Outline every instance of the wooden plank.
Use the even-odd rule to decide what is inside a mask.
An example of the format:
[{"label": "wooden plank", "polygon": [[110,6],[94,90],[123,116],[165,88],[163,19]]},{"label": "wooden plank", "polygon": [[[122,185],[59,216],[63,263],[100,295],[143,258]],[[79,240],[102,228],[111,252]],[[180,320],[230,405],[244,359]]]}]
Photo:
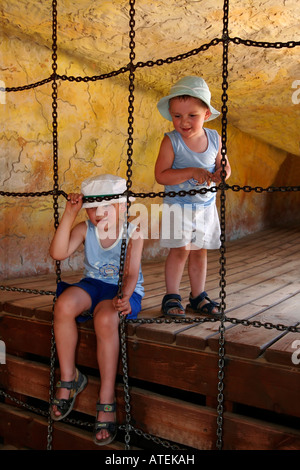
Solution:
[{"label": "wooden plank", "polygon": [[[49,398],[50,368],[38,362],[15,357],[8,354],[6,365],[4,365],[0,375],[1,387],[12,392],[39,399],[48,402]],[[93,416],[95,416],[96,404],[98,398],[100,379],[89,375],[88,378],[88,385],[82,393],[80,393],[76,399],[74,410]],[[121,387],[117,386],[117,401],[121,403]],[[121,408],[118,409],[117,417],[121,422],[125,416],[121,414]],[[59,370],[56,370],[55,384],[59,377]],[[26,370],[26,380],[24,380],[24,370]]]},{"label": "wooden plank", "polygon": [[[130,391],[130,395],[132,407],[132,415],[135,426],[144,431],[161,438],[197,448],[202,447],[207,447],[208,443],[212,443],[215,433],[216,421],[210,423],[211,433],[209,433],[203,422],[204,415],[215,416],[215,412],[205,410],[203,407],[143,390],[133,387]],[[49,395],[49,368],[41,364],[13,357],[9,357],[7,362],[5,383],[1,384],[6,388],[9,384],[9,390],[15,392],[34,397],[47,402]],[[77,397],[74,410],[94,416],[99,386],[99,380],[89,376],[87,388]],[[119,423],[125,423],[125,408],[122,389],[119,384],[116,389],[117,405],[117,419]],[[26,369],[27,381],[22,380]]]},{"label": "wooden plank", "polygon": [[[248,418],[238,417],[224,412],[224,427],[223,450],[299,450],[299,433],[294,430],[265,423]],[[47,449],[47,435],[48,429],[46,419],[24,410],[17,409],[11,406],[0,403],[0,435],[4,437],[6,443],[10,443],[26,449],[43,450]],[[110,446],[98,447],[92,442],[91,433],[85,430],[75,428],[63,423],[54,423],[54,428],[52,434],[52,450],[97,450],[124,451],[124,444],[115,440]],[[214,449],[215,436],[210,437],[215,426],[216,416],[208,411],[204,413],[202,419],[198,424],[205,440],[197,443],[199,450],[207,450]],[[130,446],[132,451],[138,450],[137,448]],[[156,452],[162,453],[155,445]]]},{"label": "wooden plank", "polygon": [[[140,391],[140,396],[135,396],[132,402],[132,412],[138,429],[150,429],[145,423],[152,422],[151,435],[162,435],[163,438],[186,445],[199,450],[210,450],[215,449],[215,440],[217,424],[217,412],[208,408],[185,403],[181,401],[165,397],[162,402],[161,397],[144,391]],[[248,450],[253,449],[268,450],[291,449],[300,450],[300,432],[291,428],[266,423],[262,421],[244,417],[225,412],[223,416],[223,449]],[[142,421],[140,421],[141,413],[135,412],[137,406],[142,407],[138,399],[142,399],[143,408]],[[162,431],[167,424],[168,434]]]},{"label": "wooden plank", "polygon": [[224,413],[224,424],[223,428],[224,450],[299,450],[299,431],[287,427],[264,422],[262,421],[247,417],[233,415],[232,413]]},{"label": "wooden plank", "polygon": [[[5,342],[7,354],[11,351],[19,351],[25,353],[31,353],[46,357],[49,357],[51,345],[51,326],[49,323],[30,320],[17,316],[8,315],[4,313],[0,313],[0,339]],[[27,334],[29,330],[31,334]]]},{"label": "wooden plank", "polygon": [[300,293],[300,283],[298,280],[298,274],[294,270],[293,278],[293,282],[287,279],[286,280],[286,276],[281,276],[281,278],[284,282],[287,281],[281,288],[270,294],[264,296],[260,298],[253,300],[251,303],[262,307],[279,305],[282,302],[287,301]]},{"label": "wooden plank", "polygon": [[161,323],[155,323],[145,324],[141,325],[136,328],[135,333],[138,338],[144,339],[161,343],[166,343],[171,344],[176,340],[176,335],[190,327],[183,323],[168,323],[168,319],[161,318]]},{"label": "wooden plank", "polygon": [[[226,353],[232,355],[254,359],[258,357],[273,343],[281,338],[286,333],[275,328],[269,329],[262,327],[258,327],[238,325],[227,330],[225,335]],[[299,314],[300,294],[296,294],[279,303],[271,308],[267,309],[262,313],[251,317],[251,321],[257,321],[263,323],[282,324],[288,326],[296,325],[299,320]],[[219,347],[217,336],[213,336],[208,339],[208,344],[212,350],[217,351]]]},{"label": "wooden plank", "polygon": [[[130,391],[131,405],[131,415],[136,428],[152,435],[175,442],[181,445],[203,450],[214,449],[217,423],[217,414],[215,410],[195,404],[132,387]],[[230,413],[224,413],[224,447],[231,449],[296,449],[300,442],[300,432],[290,428],[266,423],[265,421],[246,418]],[[9,384],[10,390],[35,397],[44,401],[48,400],[49,371],[47,366],[22,359],[9,357],[7,367],[7,375],[6,380]],[[94,416],[94,410],[99,384],[99,380],[89,375],[87,388],[77,397],[75,410]],[[68,436],[64,436],[58,439],[56,427],[54,433],[56,449],[75,448],[73,431],[69,426],[63,425],[68,431]],[[117,386],[117,416],[119,424],[125,421],[125,411],[122,388]],[[91,439],[90,434],[83,430],[84,442],[91,448],[90,442],[86,443],[86,439]],[[22,380],[26,369],[27,381]],[[26,445],[25,441],[20,440],[21,444]],[[77,431],[80,435],[82,431]]]},{"label": "wooden plank", "polygon": [[295,368],[279,366],[260,360],[253,361],[245,360],[236,361],[230,358],[226,358],[224,371],[225,375],[225,398],[229,398],[231,402],[242,402],[250,406],[300,418],[300,405],[299,401],[296,397],[300,395],[300,370]]},{"label": "wooden plank", "polygon": [[[139,313],[138,318],[137,320],[143,320],[151,321],[152,319],[156,319],[161,318],[160,308],[153,308],[149,307],[151,308],[144,309]],[[137,321],[129,321],[131,322],[126,323],[126,332],[128,336],[132,336],[135,334],[136,328],[141,324]]]},{"label": "wooden plank", "polygon": [[[28,411],[22,410],[0,403],[0,435],[5,436],[6,441],[16,445],[20,444],[27,448],[35,450],[46,450],[47,446],[47,438],[48,426],[47,419],[36,415]],[[107,446],[100,447],[95,445],[91,438],[91,433],[87,431],[77,429],[63,423],[54,423],[52,447],[53,450],[110,450],[119,451],[124,450],[124,444],[116,441]]]},{"label": "wooden plank", "polygon": [[208,339],[212,336],[218,334],[220,323],[221,322],[217,321],[212,323],[210,322],[205,322],[198,325],[197,324],[183,331],[178,332],[176,336],[176,344],[190,349],[204,350],[208,344]]},{"label": "wooden plank", "polygon": [[300,333],[289,332],[285,335],[275,343],[270,346],[265,352],[264,357],[268,362],[290,366],[294,366],[299,368],[300,354]]},{"label": "wooden plank", "polygon": [[[173,345],[153,343],[131,336],[127,341],[128,368],[130,377],[212,397],[217,397],[217,388],[218,354],[211,351],[206,351],[191,350]],[[298,399],[300,392],[299,372],[295,367],[289,368],[265,362],[244,360],[239,357],[226,357],[226,367],[225,371],[226,383],[226,400],[242,403],[260,408],[275,410],[294,416],[300,416],[300,403]],[[7,327],[6,340],[10,341],[9,345],[14,350],[26,351],[49,357],[50,351],[49,345],[51,328],[46,322],[27,321],[21,317],[12,317],[9,323],[6,317],[5,323]],[[77,352],[77,364],[97,369],[95,336],[93,331],[86,328],[80,328],[80,342]],[[26,324],[30,324],[30,335],[24,335]],[[9,324],[14,330],[13,340],[8,340],[11,336]],[[122,366],[120,362],[119,373],[122,374]],[[40,338],[33,342],[32,338]],[[173,371],[180,371],[179,375]]]},{"label": "wooden plank", "polygon": [[[197,351],[166,345],[165,346],[148,342],[128,340],[128,353],[129,375],[139,379],[194,392],[213,397],[217,396],[217,387],[218,355],[213,353]],[[292,368],[285,368],[263,362],[243,360],[236,357],[227,357],[225,371],[225,400],[242,403],[260,408],[276,411],[300,417],[300,404],[297,398],[300,393],[300,387],[299,372]],[[180,371],[180,374],[174,374],[174,371]]]},{"label": "wooden plank", "polygon": [[286,286],[286,283],[276,278],[271,279],[259,280],[257,284],[254,284],[249,287],[243,288],[244,289],[239,288],[235,291],[235,286],[233,286],[233,290],[226,296],[226,302],[227,308],[230,312],[233,309],[238,307],[243,304],[253,303],[260,299],[264,299],[264,297],[268,296],[272,296],[277,290]]},{"label": "wooden plank", "polygon": [[[226,313],[227,317],[231,317],[239,319],[248,319],[253,320],[260,319],[255,316],[261,313],[263,321],[274,321],[282,324],[283,319],[280,314],[283,308],[288,311],[291,305],[293,306],[297,305],[297,300],[293,301],[285,307],[285,302],[289,301],[290,297],[295,291],[295,286],[288,284],[275,292],[252,303],[246,304],[234,309],[226,309]],[[179,333],[176,337],[176,345],[181,346],[199,349],[203,349],[209,345],[214,351],[218,351],[218,340],[219,322],[214,323],[204,323]],[[226,332],[234,327],[233,323],[225,322],[226,334],[226,344],[230,347],[226,348],[226,354],[239,355],[234,349],[234,341],[230,335],[234,335],[234,331]],[[256,357],[260,354],[261,350],[256,349],[256,352],[246,349],[242,355],[244,357]],[[272,309],[267,310],[268,306],[277,308],[279,316],[271,319]],[[240,329],[247,336],[249,331],[254,328],[241,326]],[[264,342],[259,342],[257,336],[259,334],[256,327],[253,334],[257,344],[264,344]],[[277,332],[273,338],[280,337],[280,333]],[[210,345],[207,341],[211,338]],[[297,306],[295,313],[297,318]],[[247,342],[247,338],[241,338]]]},{"label": "wooden plank", "polygon": [[11,291],[1,291],[0,296],[0,308],[3,309],[5,304],[15,300],[25,299],[38,297],[40,296],[30,293],[22,293]]},{"label": "wooden plank", "polygon": [[[35,316],[37,310],[42,308],[46,306],[52,311],[53,306],[53,302],[54,296],[46,295],[39,295],[39,296],[24,298],[20,298],[13,300],[4,303],[4,307],[3,308],[6,312],[28,317],[29,318]],[[45,319],[50,320],[52,316],[48,315]]]}]

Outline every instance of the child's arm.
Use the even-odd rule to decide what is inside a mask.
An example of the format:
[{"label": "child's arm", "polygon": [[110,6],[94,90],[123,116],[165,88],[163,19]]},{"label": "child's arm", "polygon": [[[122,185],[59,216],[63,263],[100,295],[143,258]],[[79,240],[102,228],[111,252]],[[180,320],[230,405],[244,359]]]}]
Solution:
[{"label": "child's arm", "polygon": [[85,239],[86,229],[86,225],[83,221],[77,225],[72,229],[73,224],[82,205],[82,195],[78,194],[69,194],[64,213],[55,234],[51,243],[49,252],[52,258],[56,260],[63,260],[67,258],[76,251],[76,250]]},{"label": "child's arm", "polygon": [[[223,168],[222,166],[222,162],[221,145],[222,145],[221,141],[221,137],[219,135],[219,151],[216,160],[216,167],[215,171],[212,175],[212,180],[216,183],[220,183],[222,182],[221,173]],[[227,155],[226,156],[226,163],[225,167],[226,175],[225,180],[226,180],[230,177],[231,173],[231,168]]]},{"label": "child's arm", "polygon": [[188,167],[180,169],[172,169],[172,165],[174,160],[174,154],[172,145],[170,140],[168,136],[165,136],[161,144],[160,150],[157,159],[155,167],[155,177],[156,181],[160,184],[167,185],[173,185],[182,183],[192,178],[196,180],[202,185],[205,181],[210,184],[212,176],[210,172],[202,168],[192,167]]},{"label": "child's arm", "polygon": [[129,301],[130,298],[135,289],[139,274],[139,270],[140,266],[143,247],[143,239],[140,235],[139,237],[130,238],[127,249],[124,269],[124,273],[122,289],[122,298],[120,299],[116,297],[113,299],[113,303],[114,307],[124,315],[128,315],[131,311],[131,307]]}]

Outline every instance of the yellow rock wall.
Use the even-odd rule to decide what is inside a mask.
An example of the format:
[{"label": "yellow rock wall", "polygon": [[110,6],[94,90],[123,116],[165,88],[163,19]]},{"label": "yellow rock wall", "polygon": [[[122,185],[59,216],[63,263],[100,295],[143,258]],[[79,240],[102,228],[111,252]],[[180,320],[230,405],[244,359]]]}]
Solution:
[{"label": "yellow rock wall", "polygon": [[[128,74],[100,81],[83,83],[58,81],[59,188],[66,192],[79,191],[82,180],[96,173],[113,173],[126,177],[128,113]],[[51,83],[30,90],[6,93],[5,103],[1,104],[0,159],[1,182],[0,187],[2,191],[31,192],[51,190],[53,185]],[[1,273],[1,277],[15,277],[54,270],[54,264],[47,252],[54,230],[52,197],[37,197],[1,197]],[[298,184],[295,175],[299,173],[299,159],[244,133],[229,124],[228,129],[228,153],[232,168],[232,175],[228,183],[242,185],[261,186]],[[134,108],[133,191],[158,191],[162,189],[154,180],[154,165],[163,133],[171,128],[171,124],[162,119],[156,108],[156,103],[161,96],[147,85],[147,74],[137,71],[136,78]],[[284,213],[287,222],[299,218],[299,194],[262,194],[227,191],[226,231],[228,239],[242,236],[262,228],[274,222],[282,221]],[[17,38],[4,36],[1,45],[2,79],[8,87],[32,83],[51,74],[51,55],[48,48],[33,42],[21,41]],[[94,75],[93,66],[79,64],[75,55],[59,53],[59,73],[71,75]],[[158,240],[146,240],[144,258],[153,258],[166,254],[160,250]],[[63,263],[63,269],[77,269],[81,267],[81,253]],[[160,203],[160,199],[150,200],[138,200],[150,207],[151,202]],[[66,201],[60,197],[60,214]],[[211,123],[220,131],[220,120]]]}]

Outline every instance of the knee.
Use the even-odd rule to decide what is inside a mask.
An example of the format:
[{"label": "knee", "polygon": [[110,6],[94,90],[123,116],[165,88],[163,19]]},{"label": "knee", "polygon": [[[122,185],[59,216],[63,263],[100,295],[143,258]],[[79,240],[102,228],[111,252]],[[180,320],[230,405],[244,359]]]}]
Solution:
[{"label": "knee", "polygon": [[118,328],[118,315],[116,311],[112,308],[111,309],[105,308],[99,308],[94,310],[94,327],[96,335],[99,336],[111,334]]},{"label": "knee", "polygon": [[199,249],[195,250],[191,250],[190,257],[190,259],[198,261],[201,261],[206,259],[206,255],[207,251],[206,249]]},{"label": "knee", "polygon": [[54,320],[68,319],[72,319],[76,317],[77,315],[81,313],[81,312],[78,313],[74,302],[73,300],[68,298],[58,297],[58,298],[55,303],[54,310]]},{"label": "knee", "polygon": [[172,249],[172,253],[170,249],[170,255],[180,262],[181,261],[186,261],[190,253],[190,250],[186,247],[182,247],[180,248]]}]

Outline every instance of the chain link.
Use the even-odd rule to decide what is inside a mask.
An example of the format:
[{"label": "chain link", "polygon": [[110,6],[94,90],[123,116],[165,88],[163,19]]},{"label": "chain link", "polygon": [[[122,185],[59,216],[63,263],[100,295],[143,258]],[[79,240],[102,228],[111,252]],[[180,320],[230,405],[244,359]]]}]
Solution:
[{"label": "chain link", "polygon": [[[218,186],[214,186],[210,188],[193,189],[188,191],[184,190],[181,190],[177,192],[173,191],[143,192],[135,192],[130,190],[123,193],[109,196],[86,196],[83,198],[83,202],[89,202],[107,200],[107,201],[117,199],[124,195],[130,197],[145,199],[147,198],[152,199],[158,197],[162,198],[166,196],[171,197],[202,194],[220,192],[232,190],[231,191],[236,192],[243,191],[247,193],[253,192],[257,193],[261,193],[265,192],[269,193],[280,192],[296,192],[300,191],[300,186],[270,186],[266,187],[258,186],[253,187],[249,185],[241,186],[237,184],[231,185],[222,182]],[[0,196],[13,197],[29,197],[56,196],[63,195],[63,197],[67,199],[67,194],[61,190],[48,190],[50,191],[36,192],[12,192],[0,191]]]},{"label": "chain link", "polygon": [[[130,9],[129,10],[129,57],[130,61],[128,66],[129,70],[128,120],[127,159],[127,180],[126,184],[127,188],[127,205],[126,220],[124,225],[122,245],[121,244],[120,264],[118,286],[118,296],[122,298],[122,286],[123,282],[126,253],[128,221],[128,215],[131,203],[130,204],[129,194],[132,183],[132,172],[133,140],[134,126],[133,128],[134,118],[134,82],[135,76],[133,64],[135,57],[135,44],[134,40],[135,36],[135,0],[129,0]],[[127,357],[127,344],[125,332],[125,317],[119,314],[120,320],[120,331],[121,353],[123,368],[123,377],[124,397],[126,418],[125,435],[125,450],[130,450],[131,413],[128,372]]]},{"label": "chain link", "polygon": [[[161,66],[167,64],[169,64],[189,58],[207,50],[211,47],[216,46],[226,40],[227,44],[231,42],[238,45],[242,44],[242,45],[250,47],[255,47],[269,49],[282,49],[286,48],[290,49],[300,46],[300,41],[277,42],[257,41],[237,37],[223,36],[222,38],[215,38],[208,43],[185,53],[182,53],[175,56],[171,56],[165,59],[149,60],[145,62],[140,61],[135,64],[129,64],[118,69],[104,74],[89,76],[72,76],[56,74],[56,78],[64,81],[77,82],[81,82],[98,81],[113,77],[127,73],[130,69],[134,70],[138,68]],[[54,79],[52,74],[49,77],[35,83],[23,86],[15,87],[0,87],[0,91],[5,92],[16,92],[38,87],[50,82]]]},{"label": "chain link", "polygon": [[226,250],[225,246],[226,216],[226,202],[225,183],[226,173],[225,169],[227,161],[226,157],[227,153],[227,113],[228,109],[227,105],[228,97],[227,93],[228,85],[228,24],[229,0],[224,0],[223,9],[223,32],[222,36],[223,40],[222,69],[222,110],[221,155],[221,163],[222,167],[221,174],[222,181],[220,197],[220,227],[221,231],[220,238],[220,256],[219,260],[220,266],[220,280],[219,284],[220,288],[220,309],[221,315],[219,329],[219,342],[218,379],[217,410],[217,435],[216,448],[222,450],[223,429],[224,393],[223,395],[224,385],[225,345],[225,328],[224,321],[226,306],[225,300],[226,296],[225,288],[226,284],[225,276],[226,274],[226,259],[225,254]]},{"label": "chain link", "polygon": [[[52,0],[52,72],[53,70],[52,79],[52,135],[53,157],[53,207],[54,227],[56,231],[59,224],[58,199],[59,190],[58,179],[58,130],[57,97],[57,14],[57,0]],[[53,297],[53,304],[52,314],[51,335],[50,366],[49,389],[49,409],[48,420],[47,443],[47,450],[52,450],[53,425],[50,410],[54,395],[55,360],[56,346],[55,348],[54,325],[54,318],[53,314],[56,297]],[[61,279],[61,272],[60,261],[56,261],[56,282],[58,283]]]}]

